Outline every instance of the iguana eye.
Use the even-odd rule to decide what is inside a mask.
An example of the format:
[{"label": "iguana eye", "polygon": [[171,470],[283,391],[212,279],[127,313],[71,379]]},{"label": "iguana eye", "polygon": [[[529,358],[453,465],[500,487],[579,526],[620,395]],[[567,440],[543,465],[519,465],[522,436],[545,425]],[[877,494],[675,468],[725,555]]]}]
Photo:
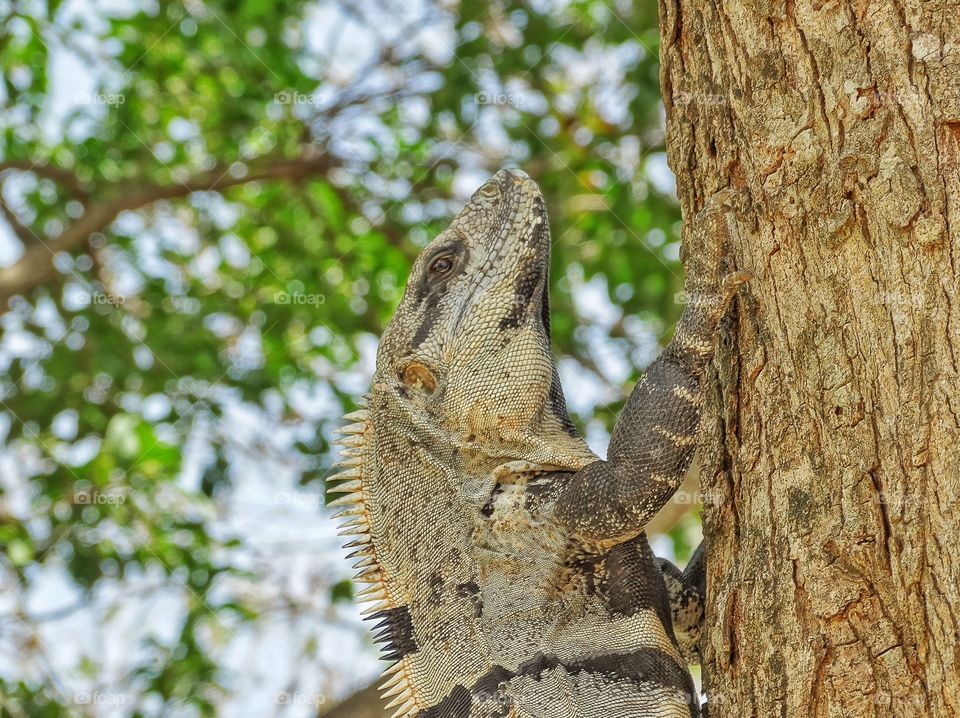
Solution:
[{"label": "iguana eye", "polygon": [[454,263],[452,258],[448,255],[444,255],[434,259],[429,266],[430,273],[436,276],[443,276],[447,274],[452,270]]},{"label": "iguana eye", "polygon": [[479,193],[484,197],[490,199],[497,198],[500,194],[500,189],[497,183],[492,181],[485,184],[479,189]]}]

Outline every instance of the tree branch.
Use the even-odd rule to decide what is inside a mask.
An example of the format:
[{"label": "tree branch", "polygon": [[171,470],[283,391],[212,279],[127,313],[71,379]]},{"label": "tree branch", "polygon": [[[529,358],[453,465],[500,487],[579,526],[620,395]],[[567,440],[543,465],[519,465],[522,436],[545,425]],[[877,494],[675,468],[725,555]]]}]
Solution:
[{"label": "tree branch", "polygon": [[386,718],[389,714],[384,707],[385,703],[379,697],[380,692],[376,685],[382,681],[382,678],[364,689],[356,693],[346,700],[330,709],[321,710],[319,715],[323,718]]},{"label": "tree branch", "polygon": [[[58,275],[52,261],[57,252],[74,250],[84,243],[91,234],[105,230],[121,212],[139,209],[159,201],[186,197],[195,192],[208,191],[222,191],[232,187],[262,180],[281,180],[293,182],[325,173],[335,165],[329,156],[321,155],[287,159],[277,159],[254,167],[246,174],[240,177],[231,175],[228,167],[220,167],[184,181],[168,185],[148,187],[139,191],[129,192],[109,201],[88,207],[85,214],[67,227],[56,239],[49,241],[41,240],[26,249],[25,254],[13,265],[0,269],[0,311],[4,310],[10,298],[18,294],[23,294]],[[16,162],[0,163],[0,169],[13,167]]]},{"label": "tree branch", "polygon": [[88,190],[72,171],[55,166],[32,162],[25,160],[11,160],[0,161],[0,173],[9,170],[14,170],[32,173],[51,180],[64,187],[77,199],[84,201],[88,198]]},{"label": "tree branch", "polygon": [[31,230],[22,224],[17,216],[9,206],[5,200],[0,195],[0,212],[24,247],[35,246],[38,242],[38,238]]}]

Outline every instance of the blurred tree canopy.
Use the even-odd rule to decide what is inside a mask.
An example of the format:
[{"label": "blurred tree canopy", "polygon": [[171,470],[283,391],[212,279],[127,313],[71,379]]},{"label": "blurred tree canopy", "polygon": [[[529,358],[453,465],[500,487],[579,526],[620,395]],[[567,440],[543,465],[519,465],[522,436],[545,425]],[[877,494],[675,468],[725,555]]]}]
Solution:
[{"label": "blurred tree canopy", "polygon": [[[375,339],[399,299],[411,260],[482,180],[502,166],[520,166],[539,182],[548,200],[554,243],[552,301],[555,350],[561,360],[576,419],[590,437],[603,437],[635,373],[656,353],[657,341],[679,312],[678,213],[663,153],[658,78],[656,4],[610,0],[455,2],[449,0],[109,2],[10,0],[0,5],[3,82],[0,92],[0,322],[0,440],[0,716],[220,715],[245,676],[225,659],[236,632],[274,620],[277,613],[315,610],[264,590],[274,558],[245,550],[262,527],[229,522],[239,482],[248,474],[288,477],[303,495],[318,496],[331,459],[327,436],[365,388]],[[99,606],[94,623],[107,626],[120,606],[171,588],[179,599],[164,612],[165,632],[136,639],[136,652],[111,655],[111,639],[90,638],[68,651],[50,638],[59,621]],[[323,570],[322,580],[299,595],[324,593],[324,615],[334,621],[351,594],[344,572]],[[319,633],[289,646],[306,671],[317,670]],[[308,508],[315,523],[324,522],[322,501]]]}]

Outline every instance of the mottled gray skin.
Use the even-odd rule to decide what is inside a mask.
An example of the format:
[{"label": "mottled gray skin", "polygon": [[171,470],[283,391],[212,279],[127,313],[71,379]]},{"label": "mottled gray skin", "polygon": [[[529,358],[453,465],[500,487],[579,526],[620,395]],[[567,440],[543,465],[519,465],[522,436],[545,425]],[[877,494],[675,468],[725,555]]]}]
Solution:
[{"label": "mottled gray skin", "polygon": [[400,716],[426,718],[690,718],[701,713],[686,663],[696,659],[704,589],[702,550],[685,573],[652,555],[643,528],[676,490],[693,459],[700,413],[702,372],[712,355],[717,324],[745,275],[721,275],[727,196],[716,198],[688,235],[688,302],[673,340],[634,389],[613,431],[607,461],[595,457],[570,422],[551,353],[548,303],[549,231],[543,199],[535,183],[517,170],[503,170],[481,188],[442,234],[422,251],[413,268],[404,298],[381,340],[373,385],[365,407],[347,418],[343,471],[332,489],[348,494],[340,500],[362,582],[391,664],[385,689]]}]

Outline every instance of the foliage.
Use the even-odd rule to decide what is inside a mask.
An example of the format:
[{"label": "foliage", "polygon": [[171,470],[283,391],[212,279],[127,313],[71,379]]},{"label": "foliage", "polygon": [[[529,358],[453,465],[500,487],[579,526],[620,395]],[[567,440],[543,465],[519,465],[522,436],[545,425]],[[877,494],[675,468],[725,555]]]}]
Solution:
[{"label": "foliage", "polygon": [[[369,349],[399,298],[411,259],[480,181],[502,165],[521,166],[542,185],[550,208],[555,245],[552,296],[556,352],[605,391],[593,430],[607,429],[635,369],[651,357],[650,329],[659,334],[676,317],[678,211],[663,177],[655,4],[595,0],[474,3],[216,0],[122,4],[109,11],[50,0],[12,3],[0,21],[3,64],[0,179],[9,248],[0,297],[8,301],[0,346],[3,453],[0,486],[4,643],[23,660],[0,669],[0,716],[99,714],[98,707],[72,693],[48,665],[28,598],[46,569],[60,569],[77,592],[80,611],[107,587],[146,581],[185,589],[176,632],[145,644],[120,682],[135,688],[123,715],[214,715],[238,679],[222,666],[224,639],[217,631],[265,620],[264,606],[238,586],[256,584],[257,571],[242,559],[245,534],[215,529],[239,477],[270,455],[270,436],[288,437],[279,449],[302,487],[317,489],[330,461],[328,438],[341,410],[352,409],[368,370]],[[577,304],[577,288],[599,286],[622,312],[601,319]],[[109,683],[103,659],[91,650],[76,666],[94,688]],[[254,440],[237,428],[237,406],[256,417]],[[325,586],[335,603],[349,598],[349,587],[337,575]]]}]

